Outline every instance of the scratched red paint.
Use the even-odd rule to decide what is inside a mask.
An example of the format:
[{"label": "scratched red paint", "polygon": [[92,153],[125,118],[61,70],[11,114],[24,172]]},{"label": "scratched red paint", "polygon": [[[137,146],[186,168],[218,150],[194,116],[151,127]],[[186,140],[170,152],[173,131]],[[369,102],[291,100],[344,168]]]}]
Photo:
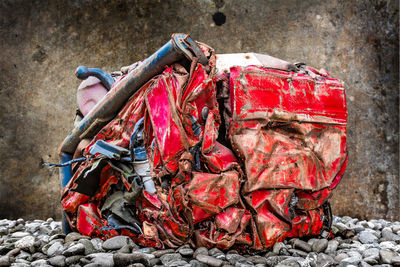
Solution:
[{"label": "scratched red paint", "polygon": [[[163,73],[153,78],[132,96],[116,117],[107,124],[93,139],[83,152],[88,159],[79,166],[63,192],[62,203],[71,227],[83,234],[104,239],[121,234],[129,236],[140,245],[156,247],[176,247],[188,243],[194,246],[217,247],[221,249],[236,248],[241,251],[250,250],[265,250],[288,237],[297,237],[322,234],[326,216],[326,203],[343,174],[347,163],[346,136],[347,110],[344,86],[342,82],[310,67],[296,72],[256,66],[232,67],[228,77],[232,115],[228,125],[228,142],[233,150],[217,141],[221,124],[221,112],[217,102],[217,92],[221,91],[216,82],[214,50],[205,45],[200,45],[209,59],[209,66],[193,65],[191,73],[178,64],[166,67]],[[101,212],[101,208],[111,188],[120,182],[128,193],[131,187],[119,172],[107,166],[102,170],[97,191],[93,196],[86,196],[70,190],[76,187],[75,180],[92,162],[89,149],[99,139],[127,148],[136,122],[143,117],[146,151],[157,193],[151,194],[143,190],[136,200],[134,212],[140,223],[143,234],[134,233],[128,229],[116,230],[106,230],[109,225],[107,219]],[[193,116],[200,126],[200,136],[194,133],[192,125]],[[196,170],[194,146],[199,154],[200,168]],[[160,186],[163,179],[169,181],[169,188]],[[202,117],[203,110],[209,113]]]}]

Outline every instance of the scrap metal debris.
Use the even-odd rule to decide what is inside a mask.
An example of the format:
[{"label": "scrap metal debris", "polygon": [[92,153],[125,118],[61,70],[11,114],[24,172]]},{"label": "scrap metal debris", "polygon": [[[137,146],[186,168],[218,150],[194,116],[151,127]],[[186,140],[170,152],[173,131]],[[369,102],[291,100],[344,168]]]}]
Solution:
[{"label": "scrap metal debris", "polygon": [[124,68],[119,74],[109,75],[97,69],[81,67],[76,71],[79,79],[96,76],[79,88],[78,102],[82,110],[87,102],[91,109],[80,112],[75,128],[60,146],[62,183],[64,187],[61,201],[67,228],[89,236],[105,239],[118,235],[127,235],[140,245],[160,248],[169,247],[174,248],[186,244],[224,249],[235,248],[239,250],[265,250],[285,238],[327,234],[330,228],[331,214],[328,199],[341,179],[347,163],[346,136],[347,110],[344,85],[341,81],[333,78],[324,70],[319,71],[302,63],[294,64],[265,55],[249,53],[216,55],[211,47],[192,40],[188,35],[174,34],[169,42],[147,59]]}]

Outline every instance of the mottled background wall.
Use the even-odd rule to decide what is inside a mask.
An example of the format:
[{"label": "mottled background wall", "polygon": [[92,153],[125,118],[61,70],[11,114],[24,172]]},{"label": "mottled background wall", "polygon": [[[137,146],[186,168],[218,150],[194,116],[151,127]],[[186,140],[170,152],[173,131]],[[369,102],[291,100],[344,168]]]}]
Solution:
[{"label": "mottled background wall", "polygon": [[[72,128],[75,106],[75,91],[79,82],[74,76],[74,70],[79,65],[102,68],[108,71],[115,70],[148,56],[167,41],[172,32],[184,32],[214,47],[217,53],[227,53],[249,51],[268,54],[294,62],[303,61],[317,68],[324,67],[334,76],[346,82],[349,117],[348,131],[349,165],[345,176],[332,200],[335,214],[356,216],[362,218],[375,218],[400,219],[399,202],[399,47],[399,10],[398,1],[303,1],[243,1],[217,0],[145,1],[141,0],[121,1],[17,1],[2,0],[0,4],[0,151],[0,218],[33,218],[60,217],[58,171],[41,167],[41,162],[57,162],[57,146]],[[222,14],[213,21],[213,15],[218,11],[226,16],[224,23]]]}]

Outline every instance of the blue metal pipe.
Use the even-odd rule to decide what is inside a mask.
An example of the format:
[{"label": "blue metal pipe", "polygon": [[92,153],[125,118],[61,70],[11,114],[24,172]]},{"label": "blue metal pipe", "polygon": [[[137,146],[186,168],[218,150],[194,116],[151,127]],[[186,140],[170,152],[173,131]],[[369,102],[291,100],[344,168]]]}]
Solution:
[{"label": "blue metal pipe", "polygon": [[[62,188],[64,188],[72,178],[72,169],[70,164],[69,166],[61,167],[60,170],[60,180]],[[66,218],[66,215],[64,210],[62,213],[62,229],[65,234],[72,232],[72,230]],[[60,153],[60,158],[61,164],[65,163],[73,159],[72,155],[65,153]]]},{"label": "blue metal pipe", "polygon": [[85,66],[80,66],[76,69],[75,73],[78,79],[84,80],[90,76],[93,76],[99,79],[103,85],[104,86],[109,90],[111,89],[112,85],[114,82],[114,78],[109,74],[100,69],[96,68],[88,68]]},{"label": "blue metal pipe", "polygon": [[[72,176],[72,172],[71,165],[63,167],[60,168],[60,180],[62,188],[63,188],[67,185],[70,180]],[[60,163],[63,164],[72,160],[73,157],[69,154],[65,153],[61,153],[60,156]]]}]

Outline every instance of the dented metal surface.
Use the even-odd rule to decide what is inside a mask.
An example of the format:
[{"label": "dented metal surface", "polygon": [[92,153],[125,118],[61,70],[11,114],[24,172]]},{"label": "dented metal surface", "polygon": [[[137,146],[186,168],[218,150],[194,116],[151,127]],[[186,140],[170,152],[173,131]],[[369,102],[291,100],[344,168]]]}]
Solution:
[{"label": "dented metal surface", "polygon": [[[105,239],[120,234],[129,236],[142,246],[162,247],[177,247],[187,243],[193,246],[217,247],[221,249],[264,250],[288,237],[319,235],[330,228],[330,212],[328,200],[343,174],[347,163],[346,136],[347,109],[343,82],[329,77],[326,71],[319,71],[301,64],[293,64],[264,55],[251,54],[261,62],[260,66],[236,66],[232,56],[215,56],[213,49],[197,42],[198,50],[186,58],[187,62],[177,61],[169,62],[158,75],[153,74],[129,99],[113,119],[99,131],[82,151],[67,151],[87,159],[74,166],[72,176],[62,193],[62,206],[71,228],[84,234]],[[127,80],[123,79],[115,83],[112,88],[121,88]]]},{"label": "dented metal surface", "polygon": [[117,112],[131,95],[135,93],[141,86],[154,76],[160,73],[166,65],[169,65],[186,57],[189,58],[196,56],[201,64],[206,64],[204,55],[198,55],[199,51],[194,42],[188,35],[182,34],[174,34],[169,42],[162,47],[116,84],[106,95],[84,118],[73,130],[69,136],[65,139],[60,148],[60,151],[66,153],[73,153],[80,140],[87,138],[91,138],[110,120],[115,116]]}]

